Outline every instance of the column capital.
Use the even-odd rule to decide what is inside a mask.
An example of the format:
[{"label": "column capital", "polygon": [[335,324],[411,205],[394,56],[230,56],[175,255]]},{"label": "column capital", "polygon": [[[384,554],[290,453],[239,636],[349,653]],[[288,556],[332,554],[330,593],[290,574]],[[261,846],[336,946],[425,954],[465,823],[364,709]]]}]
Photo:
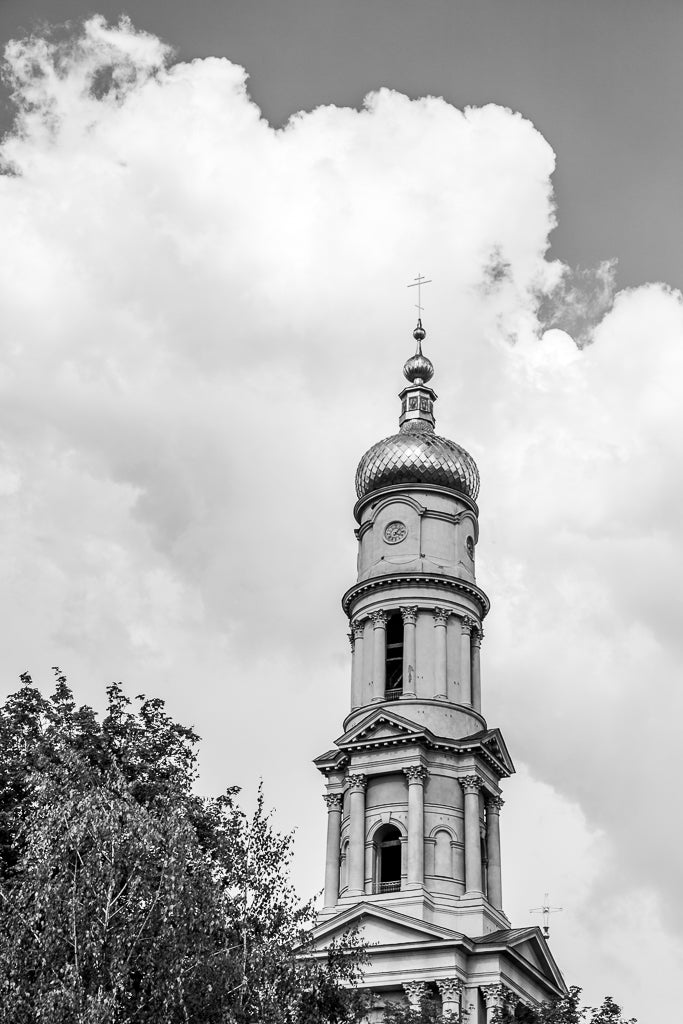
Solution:
[{"label": "column capital", "polygon": [[364,791],[367,785],[367,775],[360,773],[348,774],[347,779],[349,790],[359,790]]},{"label": "column capital", "polygon": [[504,984],[499,983],[482,986],[481,990],[485,1001],[487,1010],[503,1009],[507,1006],[514,1006],[519,998]]},{"label": "column capital", "polygon": [[352,653],[355,649],[355,642],[356,638],[352,629],[347,635],[350,645]]},{"label": "column capital", "polygon": [[379,610],[370,614],[370,618],[374,629],[385,628],[388,616],[384,610]]},{"label": "column capital", "polygon": [[476,624],[471,636],[471,641],[473,645],[477,647],[481,647],[482,640],[484,636],[484,633],[481,627]]},{"label": "column capital", "polygon": [[486,809],[488,814],[499,814],[505,801],[499,796],[489,796],[486,801]]},{"label": "column capital", "polygon": [[415,765],[403,768],[403,772],[407,776],[409,784],[416,783],[423,783],[429,774],[426,768],[420,765]]},{"label": "column capital", "polygon": [[458,1000],[463,989],[463,984],[461,980],[457,978],[446,978],[442,979],[437,979],[436,983],[443,1001],[453,1002]]},{"label": "column capital", "polygon": [[418,610],[417,606],[402,606],[400,609],[404,625],[408,625],[409,624],[414,625],[416,622]]},{"label": "column capital", "polygon": [[364,620],[359,619],[355,619],[350,623],[351,629],[351,636],[353,636],[354,641],[363,638],[365,624]]},{"label": "column capital", "polygon": [[419,1005],[421,1000],[426,993],[426,983],[418,981],[409,981],[403,983],[403,987],[408,997],[411,1008],[415,1009],[419,1009]]},{"label": "column capital", "polygon": [[459,777],[458,780],[465,794],[478,793],[483,785],[483,781],[478,775],[466,775],[468,776]]},{"label": "column capital", "polygon": [[440,607],[434,607],[433,612],[434,622],[435,626],[446,626],[448,617],[451,613],[450,610]]},{"label": "column capital", "polygon": [[461,632],[464,634],[471,634],[476,625],[475,620],[470,616],[466,615],[461,618]]},{"label": "column capital", "polygon": [[328,811],[341,810],[343,802],[343,796],[339,793],[329,793],[323,795],[323,799],[327,805]]}]

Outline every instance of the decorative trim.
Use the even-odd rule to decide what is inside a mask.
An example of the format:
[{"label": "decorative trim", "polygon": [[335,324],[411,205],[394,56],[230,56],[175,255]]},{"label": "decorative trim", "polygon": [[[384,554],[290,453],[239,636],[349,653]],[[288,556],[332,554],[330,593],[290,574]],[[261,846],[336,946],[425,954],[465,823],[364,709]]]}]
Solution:
[{"label": "decorative trim", "polygon": [[462,492],[436,484],[424,483],[403,483],[399,484],[391,484],[368,493],[359,498],[353,510],[354,517],[360,523],[360,513],[365,506],[389,496],[398,492],[403,496],[412,492],[423,492],[444,494],[461,502],[478,517],[478,510],[476,501]]},{"label": "decorative trim", "polygon": [[446,574],[432,573],[395,573],[372,578],[358,583],[345,592],[342,598],[342,607],[348,617],[351,605],[360,597],[375,590],[402,588],[407,586],[430,587],[436,586],[443,587],[465,594],[476,601],[480,608],[483,619],[490,609],[490,602],[486,594],[477,586],[463,579]]}]

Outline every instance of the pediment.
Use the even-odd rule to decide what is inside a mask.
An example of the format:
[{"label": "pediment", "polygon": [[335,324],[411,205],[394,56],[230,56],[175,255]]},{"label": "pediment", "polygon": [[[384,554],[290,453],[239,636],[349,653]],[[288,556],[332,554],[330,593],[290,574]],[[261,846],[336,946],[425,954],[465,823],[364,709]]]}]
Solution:
[{"label": "pediment", "polygon": [[473,940],[477,949],[505,948],[515,953],[524,962],[557,986],[560,991],[566,991],[566,986],[560,970],[551,953],[547,942],[538,926],[534,927],[504,930]]},{"label": "pediment", "polygon": [[462,939],[462,934],[452,930],[427,923],[402,913],[367,903],[361,902],[316,927],[312,932],[313,944],[318,949],[325,947],[351,929],[356,929],[364,942],[373,947],[390,945],[440,942],[446,940],[457,941]]},{"label": "pediment", "polygon": [[433,738],[430,732],[403,718],[399,715],[384,706],[380,709],[375,709],[334,742],[342,749],[383,740],[390,742],[403,741],[428,737]]}]

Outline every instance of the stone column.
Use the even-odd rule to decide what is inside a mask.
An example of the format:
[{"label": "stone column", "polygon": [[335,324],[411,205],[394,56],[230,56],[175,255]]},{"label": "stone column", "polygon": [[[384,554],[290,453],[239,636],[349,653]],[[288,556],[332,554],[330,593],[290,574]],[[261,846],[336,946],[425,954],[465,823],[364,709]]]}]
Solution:
[{"label": "stone column", "polygon": [[422,998],[426,993],[426,982],[411,981],[403,983],[403,987],[408,997],[409,1005],[412,1010],[419,1011]]},{"label": "stone column", "polygon": [[386,669],[386,628],[387,616],[384,611],[377,611],[371,614],[371,619],[373,627],[373,701],[384,701],[385,693]]},{"label": "stone column", "polygon": [[356,619],[351,625],[351,632],[349,636],[352,652],[351,709],[363,706],[363,655],[364,623]]},{"label": "stone column", "polygon": [[518,999],[512,991],[503,984],[498,983],[482,986],[481,990],[486,1004],[487,1015],[487,1024],[495,1019],[496,1011],[502,1011],[506,1009],[513,1012]]},{"label": "stone column", "polygon": [[327,834],[324,898],[324,908],[331,908],[337,905],[340,885],[340,844],[342,805],[342,794],[333,793],[323,796],[328,809]]},{"label": "stone column", "polygon": [[448,696],[447,663],[447,620],[450,613],[447,609],[437,607],[433,609],[434,623],[435,676],[435,698],[445,700]]},{"label": "stone column", "polygon": [[408,850],[407,887],[422,887],[424,883],[424,781],[427,775],[426,769],[420,765],[407,767],[403,769],[408,781]]},{"label": "stone column", "polygon": [[472,628],[474,624],[474,620],[468,616],[464,616],[461,620],[461,687],[462,703],[467,704],[471,704],[472,700],[471,679],[471,648],[470,641]]},{"label": "stone column", "polygon": [[502,894],[501,859],[499,818],[501,808],[504,802],[501,797],[494,796],[488,798],[486,805],[486,833],[488,857],[488,899],[495,908],[502,911]]},{"label": "stone column", "polygon": [[437,979],[437,984],[442,1000],[442,1011],[444,1015],[451,1014],[456,1021],[460,1021],[460,999],[463,986],[461,981],[457,978]]},{"label": "stone column", "polygon": [[417,606],[410,607],[401,607],[404,628],[403,651],[403,696],[416,696],[416,630]]},{"label": "stone column", "polygon": [[471,693],[472,707],[477,711],[481,712],[481,669],[480,662],[481,644],[483,637],[483,632],[480,627],[475,629],[471,636]]},{"label": "stone column", "polygon": [[464,793],[465,831],[465,887],[467,893],[482,893],[482,872],[480,830],[480,814],[479,791],[482,785],[482,780],[476,775],[469,775],[459,779]]},{"label": "stone column", "polygon": [[348,859],[348,882],[347,895],[364,895],[365,847],[365,790],[367,783],[367,777],[363,774],[350,774],[348,778],[349,790],[349,836]]}]

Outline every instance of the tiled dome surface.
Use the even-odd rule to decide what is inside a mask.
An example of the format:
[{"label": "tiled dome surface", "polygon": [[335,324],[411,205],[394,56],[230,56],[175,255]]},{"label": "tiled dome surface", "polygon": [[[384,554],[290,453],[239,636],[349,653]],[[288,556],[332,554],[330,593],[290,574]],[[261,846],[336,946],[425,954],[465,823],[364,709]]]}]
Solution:
[{"label": "tiled dome surface", "polygon": [[409,483],[428,483],[442,486],[461,492],[476,501],[479,490],[479,473],[473,458],[455,442],[439,436],[421,425],[405,424],[401,432],[378,442],[367,451],[360,461],[356,474],[356,490],[359,498],[377,489],[391,485]]}]

